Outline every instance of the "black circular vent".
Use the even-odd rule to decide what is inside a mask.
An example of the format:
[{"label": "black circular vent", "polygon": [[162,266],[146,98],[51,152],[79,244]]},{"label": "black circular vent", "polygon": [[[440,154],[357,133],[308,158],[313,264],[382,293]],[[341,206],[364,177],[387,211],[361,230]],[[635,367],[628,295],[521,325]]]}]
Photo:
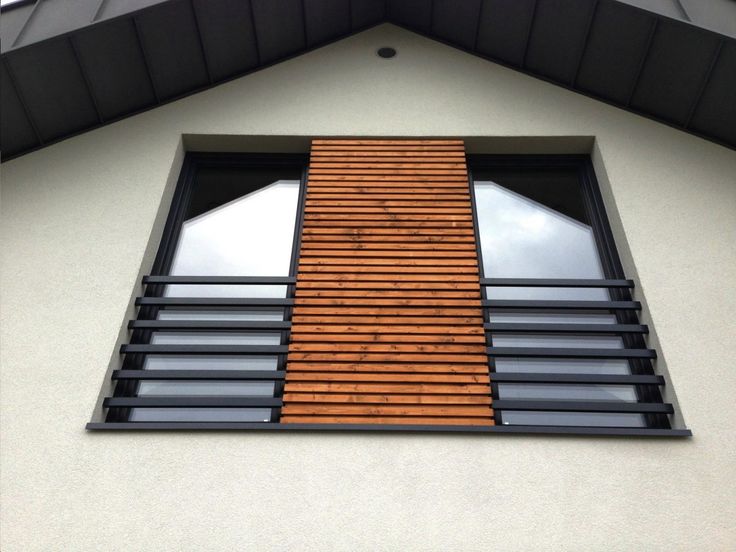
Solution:
[{"label": "black circular vent", "polygon": [[394,48],[388,47],[383,47],[379,49],[378,48],[377,54],[382,58],[388,59],[396,56],[396,51]]}]

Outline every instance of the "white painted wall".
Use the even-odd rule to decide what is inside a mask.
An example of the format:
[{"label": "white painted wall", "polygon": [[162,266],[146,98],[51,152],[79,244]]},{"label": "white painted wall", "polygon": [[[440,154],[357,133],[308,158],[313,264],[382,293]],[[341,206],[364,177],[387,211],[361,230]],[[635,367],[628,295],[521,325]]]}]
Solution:
[{"label": "white painted wall", "polygon": [[[733,318],[736,311],[736,153],[694,137],[385,25],[277,66],[8,162],[2,166],[1,467],[2,551],[193,550],[736,550],[735,343]],[[288,149],[308,140],[245,139],[237,135],[466,136],[473,151],[502,151],[511,143],[518,152],[592,150],[620,248],[647,301],[671,382],[694,438],[687,440],[569,437],[352,434],[166,433],[90,433],[83,429],[99,396],[141,270],[147,271],[185,147]],[[389,62],[374,56],[375,49],[386,44],[398,48],[398,56]]]}]

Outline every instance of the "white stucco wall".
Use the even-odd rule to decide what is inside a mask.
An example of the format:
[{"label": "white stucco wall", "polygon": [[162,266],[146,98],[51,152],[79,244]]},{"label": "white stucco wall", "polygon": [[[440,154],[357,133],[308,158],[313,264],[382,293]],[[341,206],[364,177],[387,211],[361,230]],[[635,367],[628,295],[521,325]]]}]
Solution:
[{"label": "white stucco wall", "polygon": [[[4,551],[203,550],[736,550],[735,341],[733,318],[736,307],[736,152],[487,62],[391,26],[385,25],[252,75],[2,164],[2,284],[0,422],[2,519],[0,548]],[[559,151],[592,151],[622,255],[645,296],[668,376],[693,437],[687,440],[571,437],[353,434],[165,433],[90,433],[84,429],[99,396],[131,297],[157,243],[156,234],[186,147],[280,148],[278,141],[243,139],[237,135],[468,136],[471,150]],[[376,47],[394,45],[400,54],[389,62],[374,56]]]}]

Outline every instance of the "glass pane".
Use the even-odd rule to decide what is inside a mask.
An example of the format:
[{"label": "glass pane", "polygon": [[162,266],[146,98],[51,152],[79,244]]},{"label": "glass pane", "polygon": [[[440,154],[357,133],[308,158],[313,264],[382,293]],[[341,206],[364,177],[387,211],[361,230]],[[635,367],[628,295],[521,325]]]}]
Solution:
[{"label": "glass pane", "polygon": [[630,369],[627,360],[617,359],[550,359],[528,358],[496,358],[495,363],[495,369],[499,372],[544,373],[596,374],[630,374]]},{"label": "glass pane", "polygon": [[620,337],[616,336],[541,335],[494,334],[492,338],[493,345],[497,347],[518,347],[561,348],[608,348],[612,349],[623,348],[623,341]]},{"label": "glass pane", "polygon": [[[253,191],[253,184],[248,182],[249,172],[240,176],[240,189],[236,177],[234,182],[217,180],[215,185],[208,189],[205,180],[199,175],[188,219],[182,226],[170,270],[170,275],[243,276],[289,276],[300,181],[280,179]],[[274,285],[167,285],[165,296],[285,297],[286,286]],[[218,189],[217,185],[228,185],[225,193]],[[240,190],[238,197],[229,198]]]},{"label": "glass pane", "polygon": [[183,370],[187,369],[198,370],[276,370],[278,366],[278,356],[250,356],[246,355],[230,356],[179,355],[147,355],[144,364],[144,369],[151,370],[163,369],[168,370]]},{"label": "glass pane", "polygon": [[139,422],[269,422],[271,417],[271,409],[265,408],[132,408],[130,415],[130,421]]},{"label": "glass pane", "polygon": [[595,413],[573,412],[550,412],[528,411],[506,411],[502,413],[503,425],[532,425],[555,426],[581,426],[604,427],[646,427],[644,416],[640,414],[628,413]]},{"label": "glass pane", "polygon": [[274,390],[274,383],[269,381],[180,381],[158,380],[146,380],[139,383],[138,396],[273,396]]},{"label": "glass pane", "polygon": [[169,345],[180,344],[225,345],[279,345],[281,342],[281,334],[277,332],[265,333],[191,332],[155,332],[151,340],[151,344],[165,344]]},{"label": "glass pane", "polygon": [[554,384],[525,384],[499,384],[499,398],[505,399],[575,400],[592,400],[637,402],[635,387],[627,385],[598,385]]},{"label": "glass pane", "polygon": [[545,313],[499,312],[490,312],[490,321],[498,323],[548,323],[571,324],[616,324],[617,321],[615,315],[609,314],[591,314],[569,313]]},{"label": "glass pane", "polygon": [[501,176],[504,182],[475,180],[475,192],[485,277],[530,278],[603,278],[603,270],[598,256],[593,233],[583,206],[579,186],[574,175],[572,181],[561,182],[546,176],[526,180]]},{"label": "glass pane", "polygon": [[209,320],[222,321],[283,321],[285,312],[281,309],[261,310],[230,310],[226,309],[218,310],[194,310],[172,309],[165,309],[159,310],[157,318],[160,320],[198,320],[205,321]]},{"label": "glass pane", "polygon": [[510,299],[533,300],[608,300],[611,298],[606,288],[565,288],[543,287],[503,287],[485,286],[487,299]]}]

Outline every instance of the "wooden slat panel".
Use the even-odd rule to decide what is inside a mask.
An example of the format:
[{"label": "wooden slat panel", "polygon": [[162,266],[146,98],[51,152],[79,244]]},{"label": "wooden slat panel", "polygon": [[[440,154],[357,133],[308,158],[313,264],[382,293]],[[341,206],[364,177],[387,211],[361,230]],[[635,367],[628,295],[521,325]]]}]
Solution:
[{"label": "wooden slat panel", "polygon": [[462,140],[313,140],[287,367],[281,423],[493,425],[485,331],[483,325],[477,254],[463,144]]}]

